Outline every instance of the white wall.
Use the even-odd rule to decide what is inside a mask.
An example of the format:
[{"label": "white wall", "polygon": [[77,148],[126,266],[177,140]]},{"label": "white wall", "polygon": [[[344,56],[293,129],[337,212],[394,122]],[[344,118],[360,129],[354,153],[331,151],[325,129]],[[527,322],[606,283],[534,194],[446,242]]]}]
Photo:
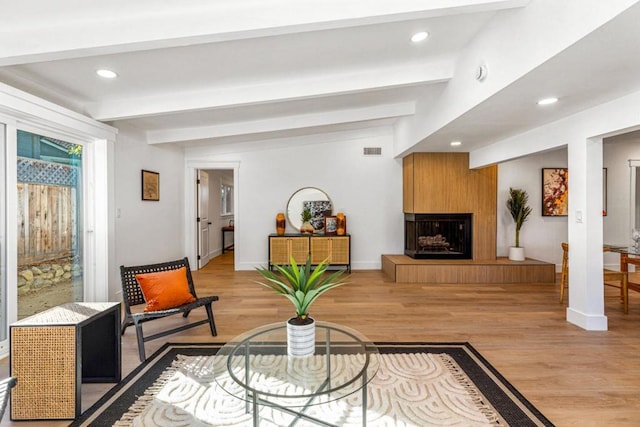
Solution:
[{"label": "white wall", "polygon": [[[141,135],[137,135],[134,130],[121,127],[115,147],[116,240],[116,265],[135,265],[162,262],[184,257],[183,244],[183,234],[184,166],[182,150],[165,146],[152,146],[145,143]],[[141,201],[141,169],[160,172],[160,201]],[[118,276],[118,281],[110,284],[110,295],[114,295],[121,290]]]},{"label": "white wall", "polygon": [[497,241],[497,256],[507,256],[509,247],[515,245],[515,225],[505,205],[510,187],[523,189],[527,191],[532,212],[520,231],[520,245],[525,247],[526,256],[543,261],[555,263],[558,269],[561,264],[562,256],[561,242],[567,241],[567,217],[550,217],[541,215],[542,199],[542,168],[567,167],[567,149],[559,149],[552,151],[530,155],[519,159],[499,164],[498,169],[498,189],[497,210],[498,214]]},{"label": "white wall", "polygon": [[[237,229],[235,245],[236,269],[249,270],[266,263],[268,258],[268,234],[275,232],[275,217],[278,212],[285,212],[288,199],[298,188],[310,186],[323,189],[332,200],[335,210],[344,212],[347,217],[347,231],[352,237],[352,269],[380,269],[382,253],[403,253],[402,174],[401,159],[392,158],[393,137],[391,128],[380,128],[374,131],[353,131],[340,134],[320,135],[304,139],[272,141],[265,141],[242,152],[224,153],[225,147],[215,146],[186,149],[186,161],[197,159],[218,162],[239,162],[239,177],[235,184],[238,194],[238,210],[235,225]],[[365,157],[362,153],[364,147],[382,147],[382,157]],[[286,232],[295,232],[289,227]]]},{"label": "white wall", "polygon": [[[322,138],[293,145],[289,143],[269,149],[234,154],[217,152],[216,148],[187,149],[187,158],[205,158],[217,161],[240,161],[240,205],[244,210],[244,222],[235,226],[245,228],[244,239],[236,250],[238,269],[251,269],[267,260],[266,235],[273,232],[276,212],[284,212],[288,198],[297,189],[304,186],[316,186],[325,190],[333,200],[335,209],[344,211],[348,218],[348,231],[353,237],[352,246],[354,269],[380,269],[380,254],[403,253],[402,187],[401,161],[391,158],[391,135],[383,132],[379,135],[349,135],[326,142]],[[159,261],[182,257],[182,189],[183,181],[181,150],[146,145],[132,130],[121,130],[116,147],[116,181],[117,203],[121,215],[117,220],[117,266]],[[562,148],[500,163],[498,170],[498,199],[497,256],[506,256],[514,238],[514,224],[505,207],[509,186],[527,189],[533,212],[521,231],[521,244],[526,248],[527,256],[560,265],[562,256],[560,243],[567,240],[567,217],[541,217],[541,168],[546,167],[567,167],[567,150]],[[604,145],[604,165],[608,170],[608,216],[603,218],[605,242],[624,243],[627,238],[629,199],[629,158],[640,158],[640,140],[622,140],[607,139]],[[208,170],[210,174],[210,211],[213,220],[210,247],[217,255],[221,249],[220,229],[229,219],[220,217],[218,190],[220,180],[227,179],[222,171]],[[161,202],[141,202],[139,186],[141,168],[161,172]],[[384,149],[382,158],[364,158],[361,153],[364,146],[380,146]],[[604,264],[617,269],[618,255],[606,255]],[[224,171],[232,180],[231,171]]]},{"label": "white wall", "polygon": [[[514,244],[515,225],[505,207],[509,186],[525,189],[529,195],[529,203],[534,210],[521,230],[521,246],[525,246],[527,256],[544,261],[555,263],[559,272],[562,255],[560,243],[567,240],[568,233],[567,224],[567,217],[541,217],[541,168],[546,167],[567,167],[567,149],[560,149],[531,155],[513,161],[501,163],[498,170],[498,213],[497,256],[507,256],[508,248]],[[603,216],[603,234],[605,243],[625,245],[629,244],[630,171],[628,159],[640,159],[640,135],[631,139],[623,137],[606,139],[603,145],[603,164],[607,171],[607,216]],[[619,270],[619,256],[615,254],[605,254],[605,267]]]},{"label": "white wall", "polygon": [[[527,162],[541,155],[535,153],[565,144],[573,140],[585,141],[590,137],[605,136],[603,147],[603,166],[608,170],[608,216],[602,218],[603,243],[625,243],[624,228],[628,225],[629,195],[629,171],[627,159],[634,157],[640,158],[639,142],[635,140],[613,142],[613,135],[622,134],[636,130],[639,126],[637,112],[640,101],[640,92],[636,92],[566,118],[512,137],[475,151],[470,154],[470,167],[480,167],[490,164],[499,163],[499,173],[504,173],[506,165],[521,161]],[[524,246],[530,246],[527,240],[529,233],[539,234],[548,234],[546,229],[540,229],[529,224],[523,227]],[[619,260],[616,255],[606,254],[604,263],[611,268],[618,268]],[[577,183],[570,179],[570,192],[577,207],[570,209],[569,221],[573,212],[585,202],[571,192],[571,186]],[[557,252],[553,251],[553,260],[546,256],[540,259],[558,264]],[[504,240],[499,237],[498,241],[499,253]],[[499,191],[504,191],[508,184],[499,185]],[[515,156],[521,160],[507,161]],[[521,172],[514,168],[512,175]],[[568,231],[561,235],[568,236]],[[586,185],[580,181],[578,185]]]}]

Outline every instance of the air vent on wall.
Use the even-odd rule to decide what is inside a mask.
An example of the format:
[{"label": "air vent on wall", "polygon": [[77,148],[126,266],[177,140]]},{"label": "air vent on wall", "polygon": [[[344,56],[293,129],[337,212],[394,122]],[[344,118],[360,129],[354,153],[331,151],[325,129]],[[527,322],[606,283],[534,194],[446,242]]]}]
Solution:
[{"label": "air vent on wall", "polygon": [[363,155],[366,156],[380,156],[382,151],[381,147],[364,147],[363,150]]}]

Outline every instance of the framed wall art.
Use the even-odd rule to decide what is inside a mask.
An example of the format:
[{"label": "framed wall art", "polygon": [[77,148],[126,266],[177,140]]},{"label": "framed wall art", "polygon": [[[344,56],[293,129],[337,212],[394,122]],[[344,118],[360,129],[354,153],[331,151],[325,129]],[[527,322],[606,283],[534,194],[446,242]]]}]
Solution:
[{"label": "framed wall art", "polygon": [[332,214],[332,206],[331,201],[325,200],[318,200],[314,201],[303,201],[303,208],[308,208],[312,216],[311,220],[309,221],[316,231],[322,231],[325,225],[325,216]]},{"label": "framed wall art", "polygon": [[335,216],[328,215],[324,217],[324,234],[327,235],[336,235],[337,233],[337,217]]},{"label": "framed wall art", "polygon": [[568,168],[542,168],[542,216],[568,216]]},{"label": "framed wall art", "polygon": [[146,170],[142,170],[142,200],[153,201],[159,201],[159,173]]}]

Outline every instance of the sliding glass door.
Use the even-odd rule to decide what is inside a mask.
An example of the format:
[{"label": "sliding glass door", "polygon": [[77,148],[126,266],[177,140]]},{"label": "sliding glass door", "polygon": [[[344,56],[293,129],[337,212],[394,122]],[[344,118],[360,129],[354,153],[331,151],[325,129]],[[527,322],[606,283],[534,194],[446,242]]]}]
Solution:
[{"label": "sliding glass door", "polygon": [[17,317],[20,319],[66,302],[83,301],[84,294],[83,277],[83,229],[82,146],[74,143],[19,130],[17,134],[17,260]]},{"label": "sliding glass door", "polygon": [[[7,337],[8,321],[7,310],[8,306],[7,283],[7,250],[6,215],[7,210],[6,195],[6,173],[0,173],[0,346],[3,351],[8,341]],[[6,171],[6,127],[4,123],[0,123],[0,170]]]}]

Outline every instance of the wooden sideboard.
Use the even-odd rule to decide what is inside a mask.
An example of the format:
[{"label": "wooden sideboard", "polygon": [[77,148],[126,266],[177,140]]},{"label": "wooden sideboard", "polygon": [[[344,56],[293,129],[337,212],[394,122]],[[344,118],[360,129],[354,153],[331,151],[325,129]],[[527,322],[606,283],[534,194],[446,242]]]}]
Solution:
[{"label": "wooden sideboard", "polygon": [[312,264],[315,266],[327,258],[330,266],[343,266],[350,272],[351,268],[350,245],[350,235],[339,236],[335,235],[286,234],[281,236],[272,233],[269,237],[269,268],[272,269],[274,265],[287,265],[292,255],[297,264],[302,264],[306,263],[307,258],[310,254]]}]

